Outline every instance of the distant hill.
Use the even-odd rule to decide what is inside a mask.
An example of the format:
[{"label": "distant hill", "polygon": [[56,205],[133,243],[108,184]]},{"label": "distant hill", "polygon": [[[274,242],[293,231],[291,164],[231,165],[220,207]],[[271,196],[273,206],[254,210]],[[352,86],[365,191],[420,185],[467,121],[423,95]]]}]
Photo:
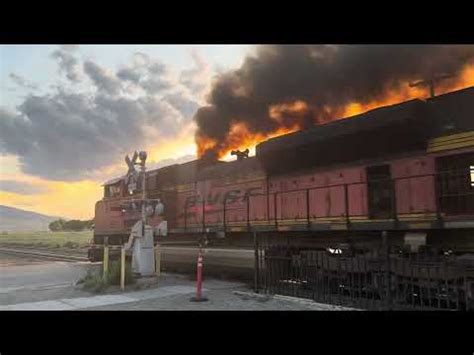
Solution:
[{"label": "distant hill", "polygon": [[59,218],[59,217],[45,215],[8,206],[0,205],[0,232],[5,231],[11,232],[16,231],[47,231],[49,223]]}]

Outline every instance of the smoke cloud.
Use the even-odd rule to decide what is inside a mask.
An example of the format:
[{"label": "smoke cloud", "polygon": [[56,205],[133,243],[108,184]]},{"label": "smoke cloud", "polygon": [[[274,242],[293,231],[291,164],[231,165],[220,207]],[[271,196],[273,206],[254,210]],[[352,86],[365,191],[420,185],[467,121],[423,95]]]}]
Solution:
[{"label": "smoke cloud", "polygon": [[196,141],[198,145],[198,153],[202,156],[218,157],[231,148],[231,142],[235,142],[231,128],[237,124],[244,124],[251,133],[269,134],[280,128],[292,128],[296,126],[300,129],[339,118],[347,104],[355,102],[362,104],[384,99],[388,92],[401,89],[407,86],[407,82],[445,73],[456,73],[469,63],[473,63],[474,55],[474,46],[470,45],[296,45],[292,46],[260,46],[254,55],[247,57],[240,69],[221,74],[214,83],[208,98],[208,106],[201,107],[194,116],[197,126]]}]

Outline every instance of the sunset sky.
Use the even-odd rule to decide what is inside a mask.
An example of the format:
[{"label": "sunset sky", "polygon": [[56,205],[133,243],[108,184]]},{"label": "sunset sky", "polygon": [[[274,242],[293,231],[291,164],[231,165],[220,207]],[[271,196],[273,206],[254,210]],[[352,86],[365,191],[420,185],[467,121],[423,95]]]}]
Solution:
[{"label": "sunset sky", "polygon": [[102,182],[126,172],[124,156],[138,149],[146,149],[149,154],[149,167],[159,166],[194,159],[196,151],[194,140],[195,127],[192,118],[197,108],[205,102],[205,97],[216,74],[239,67],[247,53],[253,49],[248,46],[187,46],[183,45],[141,46],[128,45],[114,46],[83,45],[77,46],[0,46],[0,204],[56,216],[85,219],[94,217],[94,203],[102,197]]}]

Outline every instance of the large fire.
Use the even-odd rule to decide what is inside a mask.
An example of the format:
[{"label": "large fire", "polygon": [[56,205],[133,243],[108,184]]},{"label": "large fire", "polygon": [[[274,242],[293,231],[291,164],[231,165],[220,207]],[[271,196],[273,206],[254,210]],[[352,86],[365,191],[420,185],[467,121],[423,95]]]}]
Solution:
[{"label": "large fire", "polygon": [[[309,106],[305,101],[298,100],[291,103],[284,103],[271,106],[269,110],[270,117],[276,122],[279,127],[270,133],[252,132],[243,122],[236,122],[232,125],[226,140],[225,145],[218,149],[218,159],[231,159],[230,150],[244,150],[249,147],[251,155],[254,154],[256,145],[261,142],[271,138],[290,133],[304,128],[304,120],[308,113]],[[397,90],[387,90],[381,99],[368,102],[352,102],[343,107],[323,107],[323,117],[313,117],[314,124],[318,124],[337,119],[347,118],[380,107],[387,106],[418,98],[423,99],[429,98],[429,89],[426,87],[409,87],[408,83]],[[436,83],[436,95],[444,94],[448,92],[459,90],[470,86],[474,86],[474,65],[470,65],[465,67],[457,77]],[[212,149],[216,150],[217,141],[200,137],[196,137],[196,141],[198,150],[198,156],[202,157],[206,151]]]}]

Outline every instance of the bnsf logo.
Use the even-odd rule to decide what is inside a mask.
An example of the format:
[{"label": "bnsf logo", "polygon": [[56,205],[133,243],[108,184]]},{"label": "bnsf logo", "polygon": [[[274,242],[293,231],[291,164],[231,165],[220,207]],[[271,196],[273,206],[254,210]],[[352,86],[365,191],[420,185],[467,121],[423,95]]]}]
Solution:
[{"label": "bnsf logo", "polygon": [[[239,201],[245,202],[250,195],[255,195],[261,193],[261,187],[255,187],[253,188],[249,188],[245,190],[238,189],[234,190],[230,190],[224,193],[220,192],[215,193],[209,192],[204,203],[207,205],[224,204],[224,200],[226,204],[231,204]],[[199,204],[202,205],[202,199],[198,196],[188,196],[185,202],[185,206],[190,207],[194,207]]]}]

